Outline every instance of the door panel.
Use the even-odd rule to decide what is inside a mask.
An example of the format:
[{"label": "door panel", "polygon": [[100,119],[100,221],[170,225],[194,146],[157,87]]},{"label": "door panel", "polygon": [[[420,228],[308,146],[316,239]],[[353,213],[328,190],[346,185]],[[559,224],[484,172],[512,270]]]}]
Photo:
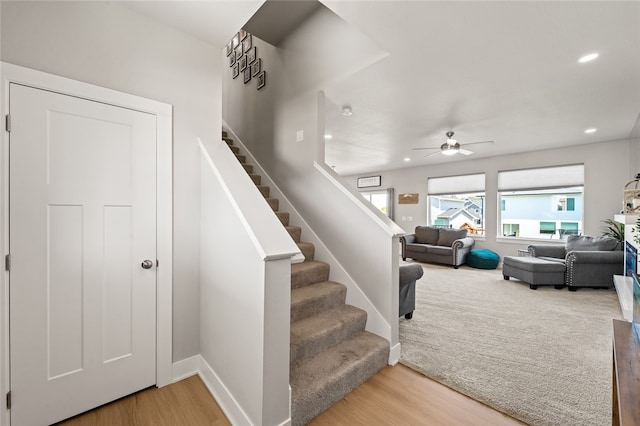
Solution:
[{"label": "door panel", "polygon": [[14,425],[39,425],[53,423],[155,384],[156,334],[156,269],[141,269],[143,259],[156,260],[156,117],[149,114],[15,84],[10,84],[10,111],[12,118],[10,142],[10,251],[12,258],[10,277],[10,339],[12,403],[11,418]]}]

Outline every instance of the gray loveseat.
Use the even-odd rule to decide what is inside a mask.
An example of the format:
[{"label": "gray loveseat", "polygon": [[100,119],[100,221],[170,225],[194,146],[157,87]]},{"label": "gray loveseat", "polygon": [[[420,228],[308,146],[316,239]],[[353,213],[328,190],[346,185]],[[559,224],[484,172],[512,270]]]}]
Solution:
[{"label": "gray loveseat", "polygon": [[561,262],[566,266],[565,283],[572,292],[580,287],[613,287],[613,275],[623,274],[624,262],[624,253],[621,249],[621,245],[616,239],[609,237],[569,236],[565,245],[535,244],[529,245],[528,250],[531,256],[553,262]]},{"label": "gray loveseat", "polygon": [[400,238],[402,246],[402,256],[403,260],[410,258],[418,261],[438,263],[452,265],[457,269],[459,265],[464,264],[468,253],[472,248],[475,242],[473,238],[467,236],[467,231],[463,230],[447,228],[440,228],[428,226],[417,226],[414,233],[405,235]]}]

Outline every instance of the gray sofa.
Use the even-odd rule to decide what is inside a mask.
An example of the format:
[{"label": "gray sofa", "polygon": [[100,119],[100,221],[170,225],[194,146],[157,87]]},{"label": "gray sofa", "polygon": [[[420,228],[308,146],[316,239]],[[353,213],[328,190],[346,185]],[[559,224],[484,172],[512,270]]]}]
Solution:
[{"label": "gray sofa", "polygon": [[565,245],[535,244],[529,245],[528,250],[531,256],[552,262],[562,262],[565,266],[565,283],[571,292],[580,287],[613,287],[613,275],[623,275],[624,263],[624,253],[621,249],[621,245],[616,239],[609,237],[569,236]]},{"label": "gray sofa", "polygon": [[407,319],[411,319],[415,308],[415,293],[416,281],[422,277],[424,272],[421,265],[413,263],[415,264],[404,265],[400,265],[399,270],[399,316],[403,316]]},{"label": "gray sofa", "polygon": [[463,230],[447,228],[440,228],[428,226],[417,226],[414,233],[405,235],[400,238],[402,249],[402,256],[403,260],[410,258],[419,261],[445,264],[454,266],[457,269],[459,265],[464,264],[468,253],[472,248],[475,242],[473,238],[467,236],[467,231]]}]

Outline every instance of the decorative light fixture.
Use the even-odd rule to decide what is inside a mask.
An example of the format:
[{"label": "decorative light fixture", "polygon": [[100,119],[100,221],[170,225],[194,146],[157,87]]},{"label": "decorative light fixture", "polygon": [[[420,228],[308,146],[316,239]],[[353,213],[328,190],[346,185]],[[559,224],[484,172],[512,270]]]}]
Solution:
[{"label": "decorative light fixture", "polygon": [[328,134],[325,134],[324,137],[325,140],[330,140],[332,139],[332,135]]},{"label": "decorative light fixture", "polygon": [[440,148],[443,155],[451,156],[457,154],[460,148],[460,146],[455,140],[453,144],[449,144],[448,141],[444,143],[443,143]]},{"label": "decorative light fixture", "polygon": [[597,57],[598,59],[599,54],[594,52],[594,53],[587,54],[581,57],[578,61],[580,63],[586,63],[595,60]]},{"label": "decorative light fixture", "polygon": [[595,128],[589,128],[584,131],[585,134],[591,134],[596,132],[598,130]]},{"label": "decorative light fixture", "polygon": [[352,114],[352,108],[349,106],[343,106],[342,111],[342,115],[347,116],[351,116]]},{"label": "decorative light fixture", "polygon": [[409,162],[411,159],[409,157],[405,157],[404,160],[404,162]]}]

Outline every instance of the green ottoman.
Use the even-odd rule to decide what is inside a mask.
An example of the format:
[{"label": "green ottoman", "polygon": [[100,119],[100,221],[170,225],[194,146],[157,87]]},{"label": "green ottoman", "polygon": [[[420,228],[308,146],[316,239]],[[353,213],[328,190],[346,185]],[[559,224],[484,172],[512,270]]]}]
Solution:
[{"label": "green ottoman", "polygon": [[500,257],[499,255],[491,250],[487,249],[472,249],[467,255],[466,261],[467,265],[474,268],[483,269],[496,269],[499,263]]}]

